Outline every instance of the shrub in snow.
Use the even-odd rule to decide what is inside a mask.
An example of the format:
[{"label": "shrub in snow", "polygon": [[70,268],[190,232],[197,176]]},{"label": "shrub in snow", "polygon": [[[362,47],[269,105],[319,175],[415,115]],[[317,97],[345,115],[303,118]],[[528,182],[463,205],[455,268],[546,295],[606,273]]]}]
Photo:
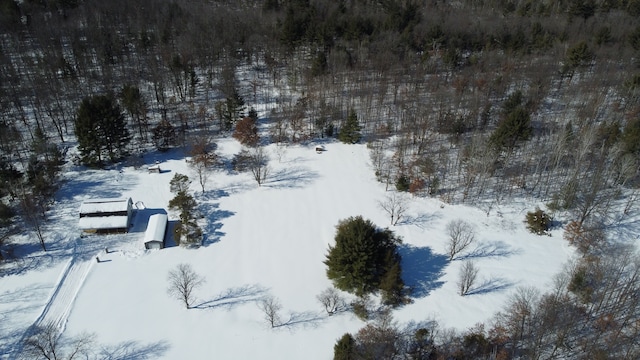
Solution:
[{"label": "shrub in snow", "polygon": [[552,218],[542,210],[538,208],[533,212],[528,212],[526,216],[526,220],[527,228],[530,232],[540,235],[548,234],[546,233],[550,228],[552,222]]},{"label": "shrub in snow", "polygon": [[368,307],[369,299],[368,297],[363,297],[365,298],[360,298],[356,300],[351,303],[353,313],[361,320],[366,322],[369,318],[369,311]]},{"label": "shrub in snow", "polygon": [[260,140],[258,132],[257,122],[255,118],[249,117],[245,117],[236,124],[236,128],[233,137],[237,140],[244,145],[248,146],[253,147],[257,146]]}]

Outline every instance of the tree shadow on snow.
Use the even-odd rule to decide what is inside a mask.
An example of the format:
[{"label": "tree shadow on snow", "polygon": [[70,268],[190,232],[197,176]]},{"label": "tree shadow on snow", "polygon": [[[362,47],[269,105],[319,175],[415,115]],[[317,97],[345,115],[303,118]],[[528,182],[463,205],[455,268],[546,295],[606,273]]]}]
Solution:
[{"label": "tree shadow on snow", "polygon": [[200,192],[196,194],[196,198],[197,200],[202,202],[207,201],[213,201],[218,200],[221,198],[230,196],[228,192],[222,189],[213,189],[211,190],[207,190],[203,193]]},{"label": "tree shadow on snow", "polygon": [[633,211],[623,217],[620,217],[616,219],[612,219],[608,224],[602,226],[602,230],[611,235],[610,238],[625,243],[633,243],[638,240],[640,231],[640,219],[637,211]]},{"label": "tree shadow on snow", "polygon": [[448,264],[446,255],[434,254],[429,247],[416,247],[404,245],[399,248],[399,253],[402,258],[402,276],[405,283],[411,290],[411,295],[418,298],[425,297],[433,290],[442,286],[444,282],[439,280],[443,274],[443,270]]},{"label": "tree shadow on snow", "polygon": [[56,194],[56,198],[58,201],[65,200],[70,200],[82,195],[87,195],[88,197],[103,198],[111,198],[120,197],[121,195],[120,191],[106,189],[104,188],[109,188],[105,185],[106,181],[102,180],[86,179],[74,179],[67,182],[60,188]]},{"label": "tree shadow on snow", "polygon": [[162,357],[168,351],[170,347],[166,342],[160,341],[153,343],[142,345],[135,341],[126,341],[115,345],[103,347],[100,351],[100,359],[109,360],[135,360],[156,359]]},{"label": "tree shadow on snow", "polygon": [[442,217],[442,214],[436,213],[429,214],[423,213],[425,214],[419,214],[415,216],[406,216],[401,219],[398,223],[398,225],[412,225],[416,226],[421,229],[425,229],[428,224]]},{"label": "tree shadow on snow", "polygon": [[505,243],[500,241],[498,241],[480,245],[475,248],[468,253],[461,255],[456,257],[455,260],[460,260],[480,258],[497,257],[507,257],[518,253],[518,251],[513,249]]},{"label": "tree shadow on snow", "polygon": [[214,204],[210,203],[201,203],[198,208],[207,220],[207,222],[203,230],[204,235],[202,245],[205,246],[218,242],[226,234],[220,230],[223,224],[223,220],[235,215],[235,212],[220,209],[218,203]]},{"label": "tree shadow on snow", "polygon": [[138,180],[136,176],[131,176],[126,172],[115,170],[85,170],[77,176],[65,182],[64,186],[61,187],[56,194],[57,201],[74,200],[82,198],[120,198],[125,191],[128,191],[136,185]]},{"label": "tree shadow on snow", "polygon": [[318,173],[301,167],[289,167],[278,171],[267,177],[267,181],[264,185],[269,187],[278,189],[283,188],[300,188],[311,183],[313,181],[318,177]]},{"label": "tree shadow on snow", "polygon": [[287,328],[291,329],[299,327],[310,327],[314,328],[318,326],[320,322],[326,319],[326,316],[320,313],[308,311],[303,312],[294,312],[290,314],[288,320],[280,323],[273,328]]},{"label": "tree shadow on snow", "polygon": [[467,295],[472,295],[485,294],[489,293],[502,291],[507,289],[513,286],[513,283],[503,278],[491,278],[484,281],[476,287],[474,287],[469,291],[468,291]]},{"label": "tree shadow on snow", "polygon": [[72,256],[70,249],[53,246],[52,242],[47,242],[47,252],[42,251],[42,248],[39,243],[24,243],[6,244],[3,250],[3,256],[6,258],[0,264],[0,278],[9,275],[19,275],[27,273],[33,270],[37,270],[50,268],[58,264],[71,258]]},{"label": "tree shadow on snow", "polygon": [[5,328],[0,327],[0,346],[0,358],[5,359],[3,356],[9,356],[6,358],[15,359],[20,359],[19,349],[19,343],[22,339],[24,333],[24,329],[13,329]]},{"label": "tree shadow on snow", "polygon": [[212,299],[203,302],[191,307],[194,309],[201,309],[224,308],[230,309],[234,307],[245,303],[259,301],[263,296],[266,290],[266,289],[261,286],[254,284],[249,285],[245,285],[238,287],[230,288],[219,294]]}]

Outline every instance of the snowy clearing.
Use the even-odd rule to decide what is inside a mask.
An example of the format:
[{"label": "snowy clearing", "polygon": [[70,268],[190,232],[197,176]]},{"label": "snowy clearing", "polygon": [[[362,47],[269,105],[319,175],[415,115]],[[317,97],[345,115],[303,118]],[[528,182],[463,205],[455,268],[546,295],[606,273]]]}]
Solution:
[{"label": "snowy clearing", "polygon": [[[146,167],[108,170],[68,171],[48,228],[53,249],[46,254],[35,250],[25,259],[50,256],[56,259],[24,271],[11,272],[0,281],[0,325],[2,358],[14,358],[20,348],[19,342],[31,325],[54,321],[67,337],[86,332],[95,332],[102,352],[116,358],[145,359],[215,358],[306,359],[331,359],[335,341],[346,332],[355,332],[365,324],[349,312],[329,317],[315,297],[330,285],[322,261],[333,239],[336,223],[345,217],[361,215],[382,227],[389,226],[389,216],[377,205],[386,195],[384,185],[375,181],[366,146],[325,143],[325,151],[316,154],[315,143],[279,149],[270,144],[270,176],[260,188],[249,174],[217,170],[211,175],[203,195],[196,180],[191,186],[202,214],[201,225],[205,233],[204,245],[197,250],[172,246],[161,250],[144,250],[143,239],[149,216],[164,211],[171,197],[169,182],[176,172],[195,176],[179,151],[147,155],[146,164],[161,163],[162,173],[149,173]],[[497,207],[491,213],[467,206],[451,206],[431,198],[412,198],[405,218],[390,229],[403,238],[403,279],[413,290],[412,303],[393,312],[398,322],[437,320],[442,326],[463,329],[490,318],[518,286],[546,288],[574,252],[561,238],[561,229],[552,230],[551,236],[536,236],[526,231],[523,221],[525,213],[533,208],[515,203]],[[128,234],[79,237],[77,211],[84,198],[127,197],[141,203],[133,218],[134,226]],[[187,310],[167,293],[167,273],[181,263],[189,263],[207,282],[198,290],[194,308]],[[476,227],[477,242],[457,260],[447,261],[445,224],[461,217]],[[456,284],[459,269],[465,260],[474,260],[480,269],[479,281],[468,296],[458,296]],[[281,301],[283,325],[272,329],[256,304],[268,295]],[[219,140],[217,153],[228,160],[241,149],[234,139]],[[170,222],[177,215],[169,213]]]}]

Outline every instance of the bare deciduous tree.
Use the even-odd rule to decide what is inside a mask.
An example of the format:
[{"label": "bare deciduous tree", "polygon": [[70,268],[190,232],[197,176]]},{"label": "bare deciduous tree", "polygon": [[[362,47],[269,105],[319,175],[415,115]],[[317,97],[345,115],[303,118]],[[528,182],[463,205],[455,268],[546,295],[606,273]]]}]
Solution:
[{"label": "bare deciduous tree", "polygon": [[383,201],[379,201],[379,205],[381,209],[385,211],[390,218],[390,224],[394,226],[403,218],[408,208],[407,203],[407,197],[400,193],[394,192],[390,195],[387,195]]},{"label": "bare deciduous tree", "polygon": [[479,270],[473,261],[466,261],[463,265],[460,272],[459,277],[457,284],[458,285],[459,295],[463,296],[467,295],[474,285],[478,275]]},{"label": "bare deciduous tree", "polygon": [[471,245],[475,240],[475,231],[473,225],[461,219],[451,221],[446,225],[446,230],[449,237],[449,240],[446,246],[446,250],[450,260],[452,260],[460,253]]},{"label": "bare deciduous tree", "polygon": [[272,296],[265,296],[258,304],[258,306],[263,313],[265,319],[273,329],[281,324],[280,310],[282,309],[282,306],[278,299]]},{"label": "bare deciduous tree", "polygon": [[268,164],[268,156],[262,147],[252,148],[249,152],[249,160],[248,162],[249,168],[254,178],[260,187],[264,183],[268,175],[270,170]]},{"label": "bare deciduous tree", "polygon": [[205,283],[205,279],[194,271],[191,265],[183,263],[178,265],[175,269],[170,271],[168,275],[169,286],[167,290],[169,294],[182,302],[188,310],[195,299],[194,290]]},{"label": "bare deciduous tree", "polygon": [[324,306],[326,312],[330,316],[337,312],[342,311],[346,308],[346,303],[344,299],[336,289],[332,287],[330,287],[321,292],[317,297],[318,301]]},{"label": "bare deciduous tree", "polygon": [[60,331],[52,322],[45,325],[33,328],[32,334],[24,340],[24,348],[23,355],[30,359],[43,358],[50,360],[63,360],[61,359],[71,360],[75,358],[88,358],[90,350],[94,342],[95,335],[86,333],[80,335],[63,341],[61,337]]},{"label": "bare deciduous tree", "polygon": [[38,239],[43,251],[47,251],[43,231],[43,227],[45,220],[45,206],[39,201],[38,197],[31,194],[28,194],[23,191],[22,196],[20,200],[20,204],[24,217],[26,223],[32,227]]},{"label": "bare deciduous tree", "polygon": [[197,176],[203,193],[205,192],[205,186],[209,176],[210,168],[216,163],[216,155],[209,150],[214,146],[207,139],[202,137],[196,139],[193,144],[190,152],[192,157],[190,164]]}]

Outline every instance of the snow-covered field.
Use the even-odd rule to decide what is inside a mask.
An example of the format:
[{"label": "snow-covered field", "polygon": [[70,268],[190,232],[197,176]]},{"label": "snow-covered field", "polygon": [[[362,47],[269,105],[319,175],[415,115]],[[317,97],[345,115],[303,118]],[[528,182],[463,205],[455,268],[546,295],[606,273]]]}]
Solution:
[{"label": "snow-covered field", "polygon": [[[325,143],[326,151],[317,155],[312,144],[279,148],[269,145],[271,174],[260,188],[248,173],[238,174],[220,170],[212,173],[203,195],[196,180],[191,185],[204,217],[201,224],[206,235],[204,245],[198,249],[171,247],[160,250],[145,250],[142,241],[148,216],[167,208],[170,199],[169,182],[176,172],[195,176],[179,151],[146,156],[147,165],[159,160],[164,173],[148,173],[144,166],[101,171],[72,169],[65,174],[66,181],[51,212],[47,232],[51,250],[45,254],[33,246],[15,249],[26,258],[11,265],[0,282],[0,357],[17,358],[27,327],[54,321],[64,329],[64,336],[74,336],[83,332],[93,332],[104,353],[115,359],[332,359],[334,342],[346,332],[355,332],[365,324],[349,312],[328,317],[315,296],[330,286],[323,261],[339,220],[360,214],[382,227],[390,225],[388,216],[377,204],[386,197],[385,186],[375,181],[366,146]],[[394,317],[399,323],[436,319],[442,326],[463,329],[489,319],[519,286],[547,287],[573,253],[556,228],[549,237],[528,234],[523,222],[525,214],[536,206],[509,204],[495,207],[489,214],[476,208],[443,204],[436,199],[412,198],[406,218],[391,229],[402,238],[403,278],[413,289],[413,303],[394,311]],[[98,197],[130,197],[139,205],[130,234],[79,237],[76,213],[83,199]],[[448,261],[444,254],[447,237],[444,229],[448,221],[462,218],[476,225],[477,243],[465,256],[480,268],[478,283],[470,296],[458,296],[456,282],[463,260]],[[181,263],[188,263],[207,281],[197,292],[196,307],[188,310],[167,294],[167,273]],[[266,296],[272,296],[281,302],[284,325],[271,329],[256,303]],[[228,159],[241,148],[235,140],[219,140],[217,154]]]}]

